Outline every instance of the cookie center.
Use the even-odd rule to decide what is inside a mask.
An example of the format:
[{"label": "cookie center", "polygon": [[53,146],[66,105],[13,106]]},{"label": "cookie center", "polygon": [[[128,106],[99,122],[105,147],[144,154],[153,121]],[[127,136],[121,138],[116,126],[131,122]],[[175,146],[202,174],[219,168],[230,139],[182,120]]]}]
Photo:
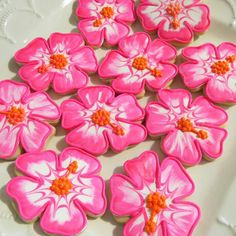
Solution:
[{"label": "cookie center", "polygon": [[161,212],[162,210],[166,208],[166,197],[158,192],[154,192],[149,194],[146,199],[146,204],[147,208],[151,211],[151,215],[147,222],[146,222],[144,230],[149,234],[151,234],[155,232],[156,228],[155,216]]},{"label": "cookie center", "polygon": [[180,27],[180,21],[178,20],[178,16],[181,12],[182,8],[180,4],[178,3],[172,3],[168,5],[166,9],[166,13],[172,18],[171,23],[172,28],[176,29]]},{"label": "cookie center", "polygon": [[124,135],[124,129],[120,126],[111,122],[110,116],[110,112],[109,112],[104,109],[100,109],[98,110],[92,114],[91,119],[94,124],[101,126],[110,126],[115,134],[120,135]]},{"label": "cookie center", "polygon": [[78,164],[77,161],[73,161],[67,168],[67,171],[65,175],[61,177],[54,180],[53,181],[51,186],[50,189],[52,191],[56,194],[60,196],[67,195],[68,195],[73,186],[71,182],[68,178],[70,174],[75,174],[78,168]]},{"label": "cookie center", "polygon": [[26,113],[24,109],[25,108],[13,106],[7,111],[0,111],[0,115],[1,114],[5,115],[8,121],[11,125],[16,125],[23,122],[26,116]]},{"label": "cookie center", "polygon": [[58,69],[64,69],[68,63],[67,58],[62,54],[54,54],[50,56],[50,65],[55,68]]},{"label": "cookie center", "polygon": [[112,17],[114,14],[113,8],[111,7],[110,7],[106,6],[108,7],[103,7],[101,11],[100,12],[101,15],[105,18],[112,18]]},{"label": "cookie center", "polygon": [[197,130],[195,129],[193,124],[190,119],[188,119],[183,117],[177,121],[177,128],[183,132],[191,132],[195,134],[198,138],[203,139],[203,140],[208,138],[208,133],[206,131],[202,130]]}]

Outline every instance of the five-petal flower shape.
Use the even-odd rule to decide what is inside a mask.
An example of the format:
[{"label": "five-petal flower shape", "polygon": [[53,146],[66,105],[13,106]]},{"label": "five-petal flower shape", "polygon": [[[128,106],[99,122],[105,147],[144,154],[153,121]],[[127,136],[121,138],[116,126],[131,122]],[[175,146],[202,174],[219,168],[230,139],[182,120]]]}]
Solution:
[{"label": "five-petal flower shape", "polygon": [[157,91],[169,85],[172,81],[178,71],[177,67],[172,63],[175,59],[177,53],[175,48],[168,44],[158,39],[152,41],[149,35],[142,32],[138,32],[121,40],[119,44],[119,50],[114,50],[109,52],[99,67],[98,72],[101,77],[105,80],[115,79],[112,82],[112,87],[117,91],[121,93],[126,92],[139,96],[144,94],[145,84],[149,89]]},{"label": "five-petal flower shape", "polygon": [[194,37],[194,33],[199,34],[203,33],[209,28],[210,24],[209,9],[207,5],[201,3],[201,0],[158,0],[160,1],[152,0],[141,0],[141,2],[138,6],[137,13],[145,30],[150,31],[157,30],[159,38],[168,41],[175,43],[182,44],[186,44],[191,42]]},{"label": "five-petal flower shape", "polygon": [[78,25],[79,29],[88,43],[92,46],[100,47],[104,42],[110,46],[116,45],[119,41],[122,38],[129,34],[130,30],[129,23],[133,23],[135,21],[134,4],[133,0],[78,0],[78,7],[76,13],[80,19]]},{"label": "five-petal flower shape", "polygon": [[99,155],[104,153],[108,150],[109,146],[116,152],[122,151],[130,145],[137,144],[145,140],[147,135],[145,127],[139,124],[144,117],[144,110],[139,106],[135,97],[127,94],[123,94],[116,97],[113,89],[106,86],[93,86],[84,88],[78,91],[78,97],[80,101],[74,99],[70,99],[63,102],[61,107],[62,115],[62,127],[66,129],[72,129],[66,137],[66,141],[69,145],[81,148],[93,154]]},{"label": "five-petal flower shape", "polygon": [[151,136],[159,136],[166,135],[166,137],[162,140],[161,147],[166,154],[173,156],[177,158],[186,165],[195,165],[199,163],[203,155],[207,158],[214,159],[218,158],[222,153],[223,149],[223,143],[227,136],[227,131],[219,126],[221,126],[225,124],[228,118],[227,114],[223,109],[212,104],[209,100],[202,96],[197,97],[193,102],[190,93],[187,91],[182,89],[170,90],[160,90],[158,95],[159,99],[159,102],[151,102],[147,105],[146,110],[147,114],[146,125],[148,132]]},{"label": "five-petal flower shape", "polygon": [[56,122],[60,117],[60,112],[59,108],[49,97],[46,93],[42,92],[30,93],[30,89],[26,84],[14,82],[15,81],[6,80],[0,82],[0,158],[5,159],[15,158],[21,150],[21,145],[26,152],[32,152],[39,151],[43,149],[48,138],[53,134],[55,130],[48,122]]},{"label": "five-petal flower shape", "polygon": [[126,175],[120,174],[113,175],[110,180],[111,196],[110,210],[117,218],[121,218],[129,219],[125,225],[123,235],[126,236],[171,236],[190,236],[196,225],[200,217],[200,209],[194,204],[183,199],[193,194],[194,189],[194,183],[182,166],[175,158],[167,157],[159,167],[158,155],[150,151],[146,151],[137,158],[127,161],[124,165],[124,170]]},{"label": "five-petal flower shape", "polygon": [[48,234],[66,235],[70,236],[79,233],[84,230],[87,224],[86,214],[93,216],[99,216],[103,214],[106,208],[105,183],[103,179],[98,174],[101,169],[101,164],[96,158],[78,149],[72,148],[66,148],[58,158],[54,151],[47,151],[40,153],[32,153],[24,154],[16,160],[16,168],[23,176],[13,178],[7,185],[6,190],[7,194],[12,198],[17,205],[20,217],[27,222],[31,222],[40,217],[40,227]]},{"label": "five-petal flower shape", "polygon": [[25,47],[16,52],[15,56],[15,60],[19,63],[23,64],[19,71],[19,76],[31,86],[31,88],[37,91],[47,90],[51,83],[55,93],[64,94],[70,93],[78,89],[86,86],[88,82],[88,75],[84,72],[96,72],[98,64],[94,50],[87,46],[84,46],[84,41],[81,35],[74,33],[63,34],[61,33],[52,33],[47,42],[44,38],[37,38],[33,40]]},{"label": "five-petal flower shape", "polygon": [[184,82],[187,87],[193,90],[197,90],[206,85],[204,90],[207,97],[214,102],[221,103],[236,103],[236,84],[235,80],[236,76],[236,45],[232,43],[224,42],[217,47],[212,44],[208,43],[197,47],[188,47],[183,50],[182,55],[187,61],[180,65],[179,70]]}]

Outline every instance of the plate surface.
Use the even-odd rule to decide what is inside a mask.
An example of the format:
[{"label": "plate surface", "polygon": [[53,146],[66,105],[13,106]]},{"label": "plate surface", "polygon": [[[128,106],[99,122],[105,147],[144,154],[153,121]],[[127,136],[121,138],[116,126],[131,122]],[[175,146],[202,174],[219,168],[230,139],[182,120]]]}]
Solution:
[{"label": "plate surface", "polygon": [[[16,50],[24,46],[24,44],[35,37],[40,36],[47,38],[53,32],[77,32],[76,24],[77,20],[75,15],[76,3],[72,0],[0,0],[0,80],[7,79],[19,80],[16,74],[19,68],[12,58]],[[229,120],[227,127],[229,134],[227,141],[225,143],[223,156],[219,159],[213,162],[202,161],[200,165],[187,169],[195,182],[196,188],[195,193],[188,199],[197,203],[202,208],[202,215],[201,220],[193,235],[196,236],[226,236],[235,235],[229,228],[217,222],[217,217],[223,216],[231,223],[236,223],[236,206],[235,202],[236,190],[236,160],[235,156],[236,150],[236,106],[226,108],[229,115]],[[25,224],[17,217],[5,192],[5,186],[9,179],[14,176],[14,166],[13,162],[0,162],[0,236],[27,236],[44,235],[37,223],[31,224]],[[234,9],[224,0],[207,0],[206,3],[211,7],[212,23],[210,30],[190,45],[199,45],[203,43],[210,42],[218,44],[224,41],[230,41],[236,43],[236,30],[231,25],[233,18],[233,13],[236,8],[236,1],[231,0],[235,5]],[[119,154],[108,152],[106,155],[98,157],[104,167],[101,174],[107,181],[113,173],[118,173],[122,171],[121,167],[126,160],[131,159],[137,156],[145,150],[153,150],[157,152],[162,159],[164,156],[159,147],[160,140],[156,141],[149,139],[144,142]],[[85,236],[112,236],[121,236],[123,226],[115,222],[108,210],[104,216],[95,220],[89,220],[87,229],[80,235]],[[64,139],[65,132],[61,128],[57,127],[57,134],[48,144],[48,148],[60,153],[66,146]],[[147,95],[139,101],[143,107],[149,101],[155,99],[154,93],[147,93]],[[50,91],[51,97],[59,104],[68,97],[61,97]],[[106,49],[96,49],[97,57],[101,60],[108,50]],[[177,76],[171,88],[184,87],[181,81]],[[133,27],[133,31],[142,31],[138,22]],[[93,75],[92,84],[101,84],[97,77]]]}]

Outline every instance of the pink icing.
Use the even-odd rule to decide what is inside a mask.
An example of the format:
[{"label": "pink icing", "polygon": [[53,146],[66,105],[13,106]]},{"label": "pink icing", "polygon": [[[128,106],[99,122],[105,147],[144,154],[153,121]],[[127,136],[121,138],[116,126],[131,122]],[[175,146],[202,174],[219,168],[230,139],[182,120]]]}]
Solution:
[{"label": "pink icing", "polygon": [[[60,111],[58,107],[50,98],[46,93],[42,92],[30,93],[30,90],[28,86],[22,83],[18,83],[13,81],[6,80],[0,82],[0,154],[0,158],[7,159],[13,156],[20,144],[21,144],[25,151],[29,152],[33,152],[42,150],[49,136],[52,135],[54,129],[47,123],[57,121],[60,117]],[[22,114],[18,113],[22,110]]]},{"label": "pink icing", "polygon": [[236,45],[232,43],[225,42],[216,47],[212,44],[208,43],[197,47],[188,47],[184,49],[182,53],[184,57],[187,61],[180,65],[180,73],[186,86],[191,89],[197,89],[204,86],[206,95],[210,99],[214,102],[221,103],[236,103],[236,86],[235,82],[236,72]]},{"label": "pink icing", "polygon": [[135,97],[127,94],[123,94],[116,97],[114,92],[110,87],[104,86],[95,86],[84,88],[78,91],[78,95],[79,101],[74,99],[70,99],[63,102],[61,107],[62,113],[62,127],[70,130],[69,134],[66,137],[66,142],[70,145],[81,148],[93,154],[102,154],[106,152],[110,146],[116,152],[122,151],[130,145],[138,144],[146,139],[146,129],[140,123],[144,117],[144,111],[139,105]]},{"label": "pink icing", "polygon": [[[48,234],[70,235],[74,235],[83,231],[87,224],[86,214],[94,216],[98,216],[104,213],[106,208],[105,183],[103,179],[98,174],[101,170],[101,165],[99,161],[92,156],[78,149],[72,148],[66,148],[58,158],[54,151],[47,151],[40,153],[31,153],[22,155],[16,160],[16,169],[21,172],[23,176],[13,178],[7,185],[6,190],[7,194],[16,201],[19,211],[20,217],[27,222],[31,222],[35,220],[39,217],[41,218],[40,223],[41,228]],[[68,166],[75,161],[79,167],[67,177],[73,186],[67,195],[57,195],[51,188],[53,181],[65,175],[68,171]]]},{"label": "pink icing", "polygon": [[78,0],[78,7],[76,13],[79,18],[80,18],[78,26],[84,37],[90,45],[99,47],[105,42],[112,46],[116,45],[120,39],[128,35],[130,31],[129,23],[133,23],[135,21],[134,0]]},{"label": "pink icing", "polygon": [[[125,175],[119,174],[113,175],[110,180],[111,198],[110,211],[117,217],[130,217],[129,221],[125,224],[123,236],[146,236],[150,235],[167,236],[189,236],[191,235],[199,220],[200,216],[200,209],[194,204],[183,199],[193,194],[194,188],[194,184],[190,177],[180,163],[175,158],[169,157],[165,158],[160,167],[157,154],[151,151],[145,151],[137,158],[127,161],[124,165]],[[153,220],[156,230],[150,234],[147,233],[145,227],[146,223],[150,217],[150,210],[147,206],[148,195],[156,192],[166,197],[165,208],[158,213]]]},{"label": "pink icing", "polygon": [[[167,86],[172,80],[178,72],[177,68],[171,61],[175,60],[177,54],[176,49],[167,43],[157,39],[152,41],[149,35],[145,33],[139,32],[127,37],[120,41],[119,46],[119,50],[113,50],[107,53],[106,57],[99,67],[98,72],[101,77],[105,80],[113,78],[112,87],[117,91],[122,93],[126,92],[138,95],[144,91],[145,85],[152,90],[158,91],[158,90]],[[147,62],[146,68],[142,69],[133,63],[139,58],[143,58]],[[153,74],[154,70],[159,71],[159,74]]]},{"label": "pink icing", "polygon": [[143,28],[148,31],[152,31],[157,30],[158,34],[158,37],[164,40],[172,42],[183,43],[183,44],[190,43],[193,39],[195,33],[202,33],[206,31],[210,26],[209,9],[207,5],[201,4],[201,0],[162,0],[158,1],[152,0],[141,0],[141,2],[138,6],[137,10],[137,14],[141,21]]},{"label": "pink icing", "polygon": [[51,83],[54,91],[60,94],[64,94],[72,92],[87,85],[89,78],[86,72],[96,72],[97,70],[98,64],[94,50],[84,45],[84,41],[80,34],[74,33],[63,34],[61,33],[53,33],[47,41],[42,38],[37,38],[33,40],[25,47],[16,52],[15,56],[15,60],[23,65],[19,71],[19,76],[30,85],[32,89],[39,91],[48,89]]},{"label": "pink icing", "polygon": [[[165,153],[169,155],[174,156],[177,158],[183,163],[187,165],[195,165],[200,162],[203,154],[205,154],[208,158],[215,159],[221,155],[223,150],[223,144],[227,136],[227,131],[221,127],[228,119],[227,113],[221,108],[214,105],[207,99],[201,96],[192,101],[191,94],[187,91],[182,89],[170,90],[159,90],[159,102],[151,102],[147,105],[146,110],[147,114],[146,125],[149,134],[153,136],[159,136],[166,135],[162,142],[162,148]],[[181,119],[186,119],[192,123],[192,130],[185,130],[179,127]]]}]

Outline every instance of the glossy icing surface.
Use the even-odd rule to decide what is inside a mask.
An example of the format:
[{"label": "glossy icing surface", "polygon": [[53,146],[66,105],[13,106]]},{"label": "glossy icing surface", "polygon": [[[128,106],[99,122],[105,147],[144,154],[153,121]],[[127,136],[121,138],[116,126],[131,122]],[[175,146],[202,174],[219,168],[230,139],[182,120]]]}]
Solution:
[{"label": "glossy icing surface", "polygon": [[141,0],[140,4],[139,4],[137,9],[137,13],[145,30],[150,31],[157,31],[158,37],[166,41],[175,42],[183,44],[190,43],[193,39],[195,33],[197,34],[205,32],[210,26],[210,21],[209,10],[208,5],[202,4],[200,0],[162,0],[158,1],[152,0]]},{"label": "glossy icing surface", "polygon": [[89,78],[86,73],[91,72],[96,72],[98,64],[94,50],[84,45],[84,41],[81,35],[74,33],[62,34],[64,33],[52,33],[47,41],[43,38],[36,38],[23,48],[16,52],[15,56],[15,60],[19,63],[23,64],[18,73],[21,78],[31,86],[31,88],[37,91],[47,90],[51,84],[55,92],[60,94],[64,94],[72,92],[87,85]]},{"label": "glossy icing surface", "polygon": [[99,155],[104,153],[108,150],[109,146],[115,151],[119,152],[131,145],[138,144],[146,139],[146,129],[140,123],[144,116],[144,111],[138,104],[137,100],[132,95],[124,94],[115,97],[114,91],[110,87],[104,86],[94,86],[82,89],[78,91],[78,95],[79,101],[74,99],[70,99],[63,102],[61,107],[62,113],[62,127],[71,130],[66,137],[66,142],[70,145],[81,148],[91,153]]},{"label": "glossy icing surface", "polygon": [[197,97],[193,102],[191,95],[188,91],[182,89],[168,90],[160,90],[158,94],[159,102],[150,102],[146,108],[147,115],[146,124],[147,129],[150,135],[155,136],[160,136],[167,135],[163,138],[161,146],[164,152],[169,155],[174,156],[180,160],[184,165],[197,165],[205,154],[207,158],[215,159],[221,156],[223,149],[223,144],[227,136],[227,131],[221,127],[228,119],[227,113],[221,108],[214,105],[207,99],[202,96]]},{"label": "glossy icing surface", "polygon": [[[87,224],[86,214],[94,216],[98,216],[104,213],[106,208],[105,183],[103,179],[98,174],[101,170],[101,164],[96,158],[78,149],[72,148],[66,148],[58,158],[54,151],[47,151],[35,154],[31,153],[21,155],[16,162],[16,169],[21,172],[23,176],[13,178],[7,185],[6,189],[7,193],[17,204],[20,216],[24,221],[31,222],[40,217],[40,226],[47,234],[74,235],[84,230]],[[71,186],[68,191],[60,194],[56,193],[53,186],[57,180],[62,178],[66,179]],[[60,191],[66,188],[65,183],[61,183],[56,186]]]},{"label": "glossy icing surface", "polygon": [[152,41],[149,35],[143,32],[138,32],[121,40],[119,43],[119,50],[115,50],[108,52],[105,58],[99,67],[98,71],[100,76],[105,80],[113,78],[112,87],[117,91],[121,93],[125,92],[137,95],[143,92],[145,88],[145,85],[152,90],[158,91],[160,89],[168,85],[176,75],[178,71],[177,67],[172,63],[175,59],[177,53],[176,49],[167,43],[157,39]]},{"label": "glossy icing surface", "polygon": [[[166,157],[160,166],[159,163],[159,159],[156,153],[149,151],[145,151],[137,158],[126,161],[124,165],[125,175],[121,174],[116,174],[112,176],[110,180],[111,196],[110,211],[117,217],[129,217],[129,221],[125,224],[123,234],[125,236],[139,236],[158,235],[167,236],[171,235],[180,236],[190,236],[199,220],[200,216],[200,209],[194,204],[185,200],[184,199],[192,194],[194,190],[194,183],[182,166],[179,161],[171,157]],[[161,196],[165,199],[165,204],[160,209],[160,200],[150,202],[150,199],[153,194]],[[153,215],[149,208],[155,208],[157,213]],[[149,218],[153,226],[150,232],[147,226],[150,223]]]},{"label": "glossy icing surface", "polygon": [[59,108],[46,93],[42,92],[30,93],[30,89],[27,85],[9,80],[0,81],[0,154],[0,158],[5,159],[11,158],[19,147],[22,146],[25,151],[30,152],[39,151],[43,149],[47,140],[54,130],[48,123],[57,121],[60,117],[60,112]]},{"label": "glossy icing surface", "polygon": [[78,7],[76,13],[79,18],[81,18],[79,22],[78,27],[87,41],[89,45],[100,47],[104,42],[109,45],[113,46],[117,44],[120,39],[128,35],[130,31],[130,28],[128,24],[135,22],[134,1],[132,0],[78,0]]},{"label": "glossy icing surface", "polygon": [[236,45],[228,42],[224,42],[218,46],[209,43],[196,47],[188,47],[183,50],[182,54],[186,61],[180,66],[179,70],[185,84],[188,88],[192,89],[196,89],[200,88],[204,85],[204,90],[207,97],[214,102],[221,103],[236,103],[236,86],[235,82],[236,72]]}]

